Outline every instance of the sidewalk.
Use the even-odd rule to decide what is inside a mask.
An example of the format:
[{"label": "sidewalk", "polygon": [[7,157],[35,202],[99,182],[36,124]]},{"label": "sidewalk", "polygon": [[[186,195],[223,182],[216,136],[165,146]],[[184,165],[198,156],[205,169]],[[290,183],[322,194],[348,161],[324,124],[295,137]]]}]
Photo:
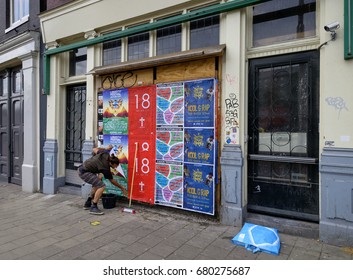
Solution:
[{"label": "sidewalk", "polygon": [[190,213],[181,214],[159,208],[138,205],[134,206],[136,214],[125,213],[120,210],[126,205],[120,203],[114,209],[104,209],[105,215],[99,216],[91,215],[82,208],[84,200],[77,195],[63,194],[47,195],[40,193],[35,194],[22,192],[20,186],[0,183],[0,260],[13,260],[17,259],[28,260],[71,260],[76,259],[85,260],[91,259],[128,260],[132,259],[147,260],[177,259],[182,260],[221,260],[225,259],[244,260],[328,260],[353,260],[353,249],[340,247],[324,244],[319,241],[280,233],[281,249],[279,256],[269,254],[261,252],[255,254],[231,243],[231,239],[239,232],[241,228],[222,225],[210,219],[194,215]]}]

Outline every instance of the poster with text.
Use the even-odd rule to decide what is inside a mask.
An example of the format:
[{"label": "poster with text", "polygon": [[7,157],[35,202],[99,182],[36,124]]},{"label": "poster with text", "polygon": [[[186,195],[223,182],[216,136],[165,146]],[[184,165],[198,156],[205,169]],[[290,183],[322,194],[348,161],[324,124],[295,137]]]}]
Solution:
[{"label": "poster with text", "polygon": [[156,101],[157,111],[157,115],[156,117],[157,121],[157,125],[184,125],[184,102],[183,83],[173,83],[171,84],[161,84],[157,85]]},{"label": "poster with text", "polygon": [[[104,146],[112,145],[113,147],[109,154],[113,154],[118,158],[120,163],[117,170],[111,168],[112,175],[113,173],[113,178],[127,189],[128,189],[128,162],[129,164],[128,155],[128,135],[103,135],[103,140]],[[105,180],[106,188],[105,192],[119,195],[123,196],[121,190],[113,185],[109,180]]]},{"label": "poster with text", "polygon": [[157,161],[159,160],[174,161],[179,161],[179,162],[183,161],[183,149],[184,145],[183,140],[183,135],[184,135],[182,127],[157,127],[156,136],[156,150],[157,148],[156,157]]},{"label": "poster with text", "polygon": [[189,128],[185,128],[184,133],[184,161],[189,162],[207,164],[214,164],[215,147],[214,142],[215,142],[214,137],[214,129]]},{"label": "poster with text", "polygon": [[97,107],[97,116],[98,124],[97,131],[98,141],[98,145],[96,146],[100,147],[103,146],[103,95],[100,91],[98,94]]},{"label": "poster with text", "polygon": [[114,90],[107,90],[103,91],[103,134],[127,134],[128,130],[128,89],[116,89]]},{"label": "poster with text", "polygon": [[155,155],[156,151],[155,144],[155,136],[153,135],[143,136],[145,135],[129,135],[129,158],[131,159],[129,165],[129,196],[132,187],[132,199],[135,200],[145,202],[150,204],[154,204],[155,184],[155,174],[156,166]]},{"label": "poster with text", "polygon": [[156,179],[155,200],[155,204],[165,205],[168,206],[182,208],[183,206],[183,168],[181,163],[177,164],[170,162],[156,162]]},{"label": "poster with text", "polygon": [[129,157],[131,159],[129,166],[129,188],[132,188],[132,199],[152,204],[154,204],[155,182],[155,167],[156,161],[155,159],[156,149],[156,88],[155,84],[150,86],[135,87],[129,89],[129,121],[128,123],[129,129],[128,133],[129,137]]},{"label": "poster with text", "polygon": [[214,79],[206,79],[204,80],[189,81],[184,83],[185,104],[184,127],[214,127],[215,111],[215,100],[216,84]]},{"label": "poster with text", "polygon": [[129,89],[129,112],[130,112],[128,124],[129,130],[129,135],[155,135],[156,125],[156,85],[151,85],[153,86],[148,86],[132,88]]},{"label": "poster with text", "polygon": [[205,165],[184,163],[184,186],[183,207],[192,211],[202,212],[204,213],[214,215],[214,169],[212,165]]}]

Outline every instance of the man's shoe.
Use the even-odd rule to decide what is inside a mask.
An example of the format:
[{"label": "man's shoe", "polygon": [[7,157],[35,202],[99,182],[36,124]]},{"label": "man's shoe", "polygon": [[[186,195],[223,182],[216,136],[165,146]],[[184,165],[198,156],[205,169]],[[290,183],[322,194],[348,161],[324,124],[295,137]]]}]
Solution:
[{"label": "man's shoe", "polygon": [[90,212],[88,213],[95,215],[102,215],[105,213],[101,211],[97,206],[93,205],[90,207]]},{"label": "man's shoe", "polygon": [[90,196],[85,203],[83,207],[86,211],[87,210],[91,208],[92,202],[91,203],[92,199]]}]

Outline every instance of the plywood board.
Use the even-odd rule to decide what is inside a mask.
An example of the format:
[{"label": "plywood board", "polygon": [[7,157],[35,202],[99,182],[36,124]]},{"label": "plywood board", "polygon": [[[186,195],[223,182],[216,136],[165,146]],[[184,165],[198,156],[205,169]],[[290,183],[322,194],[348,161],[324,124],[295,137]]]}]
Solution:
[{"label": "plywood board", "polygon": [[192,80],[197,79],[208,78],[215,77],[216,73],[215,66],[215,57],[206,59],[193,61],[174,64],[172,65],[166,65],[157,67],[156,72],[156,79],[155,83],[161,83]]},{"label": "plywood board", "polygon": [[99,90],[106,90],[118,88],[128,88],[138,86],[145,86],[153,84],[153,69],[151,68],[149,69],[129,71],[118,73],[111,74],[100,77],[100,86]]}]

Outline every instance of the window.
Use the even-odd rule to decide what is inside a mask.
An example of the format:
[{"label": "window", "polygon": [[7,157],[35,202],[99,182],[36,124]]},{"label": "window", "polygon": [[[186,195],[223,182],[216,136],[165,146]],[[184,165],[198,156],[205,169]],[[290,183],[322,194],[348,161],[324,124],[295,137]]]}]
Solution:
[{"label": "window", "polygon": [[145,58],[149,56],[149,33],[147,32],[145,33],[139,34],[131,36],[128,37],[128,60],[135,60]]},{"label": "window", "polygon": [[116,64],[120,62],[121,62],[121,39],[107,42],[106,41],[103,45],[103,65],[107,65]]},{"label": "window", "polygon": [[276,0],[266,2],[253,7],[253,46],[256,47],[298,39],[306,38],[315,36],[316,24],[316,0],[290,0],[286,1]]},{"label": "window", "polygon": [[181,32],[182,28],[180,24],[172,26],[158,29],[157,32],[157,47],[156,54],[159,55],[167,54],[169,53],[181,51]]},{"label": "window", "polygon": [[13,24],[24,19],[25,17],[29,15],[29,0],[12,0],[11,3],[11,23]]},{"label": "window", "polygon": [[211,46],[219,44],[219,15],[215,15],[217,16],[213,16],[201,19],[195,20],[190,22],[190,49],[205,47]]},{"label": "window", "polygon": [[81,49],[76,49],[72,51],[70,51],[70,57],[69,72],[69,76],[73,76],[82,75],[86,73],[87,71],[87,49],[85,48],[79,48]]}]

